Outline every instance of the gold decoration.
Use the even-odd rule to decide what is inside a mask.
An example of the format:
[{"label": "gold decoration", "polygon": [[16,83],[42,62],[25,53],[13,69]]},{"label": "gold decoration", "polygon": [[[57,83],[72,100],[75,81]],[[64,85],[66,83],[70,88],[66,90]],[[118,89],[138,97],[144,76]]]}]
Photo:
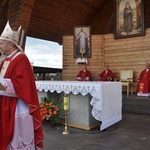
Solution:
[{"label": "gold decoration", "polygon": [[83,54],[86,52],[84,48],[81,48],[80,51],[81,55],[82,53],[81,58],[83,58]]},{"label": "gold decoration", "polygon": [[65,134],[65,135],[70,133],[70,131],[68,131],[68,110],[65,110],[65,131],[61,133],[64,134]]}]

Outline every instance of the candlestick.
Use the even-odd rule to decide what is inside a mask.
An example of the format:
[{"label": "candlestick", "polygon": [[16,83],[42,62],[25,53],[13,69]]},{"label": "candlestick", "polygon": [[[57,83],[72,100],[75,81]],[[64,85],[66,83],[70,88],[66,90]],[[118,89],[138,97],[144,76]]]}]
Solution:
[{"label": "candlestick", "polygon": [[69,131],[68,130],[68,95],[64,93],[64,105],[65,119],[65,131],[61,134],[69,134],[71,132]]},{"label": "candlestick", "polygon": [[69,134],[71,132],[69,131],[68,130],[68,110],[65,110],[65,131],[61,134]]}]

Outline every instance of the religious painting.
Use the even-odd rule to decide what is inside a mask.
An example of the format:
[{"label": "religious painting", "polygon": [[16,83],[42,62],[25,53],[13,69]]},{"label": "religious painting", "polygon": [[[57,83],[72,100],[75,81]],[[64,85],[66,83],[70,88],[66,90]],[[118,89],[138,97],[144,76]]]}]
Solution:
[{"label": "religious painting", "polygon": [[145,34],[144,16],[144,0],[115,0],[115,28],[114,35],[115,39],[122,38],[131,37],[140,36],[144,36]]},{"label": "religious painting", "polygon": [[90,26],[82,26],[80,27],[75,27],[74,30],[74,57],[77,58],[90,58],[91,56],[91,33]]}]

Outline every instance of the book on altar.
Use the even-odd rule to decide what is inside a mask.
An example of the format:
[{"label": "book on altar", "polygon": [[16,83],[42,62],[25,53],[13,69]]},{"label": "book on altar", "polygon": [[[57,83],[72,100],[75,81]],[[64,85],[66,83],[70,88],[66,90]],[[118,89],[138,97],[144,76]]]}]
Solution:
[{"label": "book on altar", "polygon": [[14,91],[14,87],[10,79],[6,78],[0,78],[0,95],[11,97],[17,97],[16,94],[15,89]]}]

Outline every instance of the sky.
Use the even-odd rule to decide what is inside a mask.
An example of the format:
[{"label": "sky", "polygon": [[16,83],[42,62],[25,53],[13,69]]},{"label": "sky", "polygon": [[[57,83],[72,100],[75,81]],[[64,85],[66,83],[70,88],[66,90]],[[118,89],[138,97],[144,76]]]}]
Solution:
[{"label": "sky", "polygon": [[62,46],[61,46],[57,43],[49,41],[47,41],[39,39],[28,37],[27,36],[25,48],[25,53],[29,59],[33,64],[33,66],[45,67],[54,68],[62,68]]}]

